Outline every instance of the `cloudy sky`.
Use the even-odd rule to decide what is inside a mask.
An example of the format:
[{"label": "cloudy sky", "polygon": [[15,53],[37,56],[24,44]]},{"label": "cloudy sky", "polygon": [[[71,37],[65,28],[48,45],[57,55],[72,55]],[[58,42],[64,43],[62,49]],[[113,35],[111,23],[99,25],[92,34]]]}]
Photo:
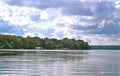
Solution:
[{"label": "cloudy sky", "polygon": [[119,44],[120,46],[120,0],[0,0],[0,33],[3,34],[10,34],[22,36],[26,37],[28,35],[33,37],[36,36],[43,38],[46,37],[53,38],[57,38],[59,39],[67,37],[70,38],[81,39],[86,41],[93,45],[97,44],[98,45],[102,44],[105,45],[115,45]]}]

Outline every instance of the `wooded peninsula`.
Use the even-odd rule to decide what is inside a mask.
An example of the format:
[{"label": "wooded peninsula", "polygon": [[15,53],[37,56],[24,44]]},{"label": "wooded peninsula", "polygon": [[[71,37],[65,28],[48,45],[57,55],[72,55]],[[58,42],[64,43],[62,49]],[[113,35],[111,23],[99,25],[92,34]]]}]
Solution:
[{"label": "wooded peninsula", "polygon": [[51,39],[47,38],[32,37],[28,36],[29,37],[14,36],[16,35],[4,35],[0,34],[0,49],[36,49],[36,47],[40,47],[44,49],[62,49],[77,50],[87,50],[91,48],[88,43],[82,40],[78,40],[66,38],[60,40],[53,38],[49,38]]}]

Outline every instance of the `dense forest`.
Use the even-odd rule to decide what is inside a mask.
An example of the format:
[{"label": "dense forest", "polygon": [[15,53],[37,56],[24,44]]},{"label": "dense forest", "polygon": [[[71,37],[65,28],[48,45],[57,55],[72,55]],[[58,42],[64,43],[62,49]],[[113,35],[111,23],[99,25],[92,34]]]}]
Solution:
[{"label": "dense forest", "polygon": [[0,49],[35,49],[37,47],[41,47],[45,49],[72,49],[70,50],[77,49],[82,50],[86,49],[84,50],[90,49],[90,47],[88,43],[83,41],[84,40],[78,40],[65,38],[60,40],[54,39],[56,38],[52,38],[50,39],[46,38],[42,39],[44,38],[34,37],[30,37],[30,36],[23,38],[25,37],[10,35],[4,35],[0,34]]}]

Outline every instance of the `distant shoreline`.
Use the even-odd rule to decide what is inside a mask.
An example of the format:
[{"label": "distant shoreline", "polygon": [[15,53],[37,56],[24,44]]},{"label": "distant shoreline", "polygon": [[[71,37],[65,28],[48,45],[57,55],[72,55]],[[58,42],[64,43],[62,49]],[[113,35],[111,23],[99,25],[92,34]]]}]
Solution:
[{"label": "distant shoreline", "polygon": [[120,50],[120,45],[91,45],[91,49],[94,50]]}]

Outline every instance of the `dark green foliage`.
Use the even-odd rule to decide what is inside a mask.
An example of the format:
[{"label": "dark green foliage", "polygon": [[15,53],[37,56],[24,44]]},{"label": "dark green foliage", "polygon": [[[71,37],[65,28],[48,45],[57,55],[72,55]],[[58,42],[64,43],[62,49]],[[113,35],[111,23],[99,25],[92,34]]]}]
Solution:
[{"label": "dark green foliage", "polygon": [[8,51],[10,52],[4,51],[6,52],[0,52],[0,56],[8,56],[21,55],[22,53],[22,52],[10,51],[12,52]]},{"label": "dark green foliage", "polygon": [[82,40],[78,40],[65,38],[61,40],[53,39],[55,38],[50,39],[46,38],[42,39],[37,37],[29,37],[29,36],[25,38],[19,36],[7,35],[0,35],[0,48],[3,49],[35,49],[35,47],[41,47],[45,49],[73,49],[71,50],[76,49],[82,49],[80,50],[86,49],[90,49],[90,47],[87,42],[85,42]]}]

